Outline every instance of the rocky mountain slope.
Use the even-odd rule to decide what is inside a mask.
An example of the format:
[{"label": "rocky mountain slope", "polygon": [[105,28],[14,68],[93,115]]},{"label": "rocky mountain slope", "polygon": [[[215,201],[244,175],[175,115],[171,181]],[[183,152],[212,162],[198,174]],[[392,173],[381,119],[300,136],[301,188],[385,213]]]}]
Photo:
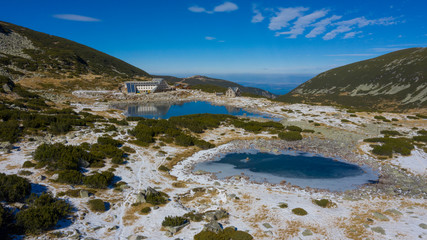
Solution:
[{"label": "rocky mountain slope", "polygon": [[228,87],[238,87],[242,91],[243,95],[250,96],[260,96],[268,98],[276,98],[276,95],[268,91],[259,88],[251,87],[246,87],[241,85],[234,82],[229,81],[225,80],[212,78],[205,76],[196,75],[186,78],[180,78],[169,76],[157,76],[163,78],[171,84],[181,84],[189,86],[190,88],[194,88],[204,90],[202,91],[222,92],[226,91]]},{"label": "rocky mountain slope", "polygon": [[37,81],[41,84],[40,79],[57,79],[46,82],[43,82],[46,86],[57,85],[59,79],[67,84],[63,87],[73,88],[83,87],[88,88],[95,86],[100,86],[95,81],[102,81],[104,85],[108,87],[108,82],[113,85],[128,79],[140,78],[143,79],[149,77],[148,73],[121,60],[94,49],[66,39],[50,35],[12,24],[0,21],[0,75],[6,76],[14,80],[23,80],[24,84]]},{"label": "rocky mountain slope", "polygon": [[[120,87],[122,82],[129,80],[147,80],[152,77],[146,72],[121,60],[99,51],[72,41],[43,33],[9,23],[0,21],[0,76],[5,76],[15,81],[19,81],[22,86],[35,89],[54,89],[58,91],[67,91],[81,89],[116,89]],[[180,78],[164,76],[171,84],[179,82],[190,85],[196,88],[208,91],[213,89],[221,91],[229,87],[239,87],[243,93],[247,95],[274,98],[274,94],[258,88],[246,87],[229,81],[199,76],[195,76],[188,78]]]},{"label": "rocky mountain slope", "polygon": [[322,73],[308,81],[302,84],[288,94],[280,96],[277,100],[288,102],[299,102],[329,104],[335,104],[360,108],[398,110],[396,109],[427,108],[427,48],[411,48],[394,52],[371,59],[339,67]]}]

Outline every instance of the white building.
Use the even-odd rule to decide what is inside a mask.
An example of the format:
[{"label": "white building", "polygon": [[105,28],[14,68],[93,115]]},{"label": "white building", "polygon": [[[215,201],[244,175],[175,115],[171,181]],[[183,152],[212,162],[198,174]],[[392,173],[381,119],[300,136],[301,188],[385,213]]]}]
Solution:
[{"label": "white building", "polygon": [[151,81],[135,81],[125,82],[125,86],[127,90],[126,92],[130,94],[135,93],[133,94],[144,93],[150,93],[166,91],[172,90],[171,89],[167,83],[161,78],[155,78]]},{"label": "white building", "polygon": [[228,97],[234,97],[241,96],[241,92],[239,88],[237,87],[229,87],[225,94]]}]

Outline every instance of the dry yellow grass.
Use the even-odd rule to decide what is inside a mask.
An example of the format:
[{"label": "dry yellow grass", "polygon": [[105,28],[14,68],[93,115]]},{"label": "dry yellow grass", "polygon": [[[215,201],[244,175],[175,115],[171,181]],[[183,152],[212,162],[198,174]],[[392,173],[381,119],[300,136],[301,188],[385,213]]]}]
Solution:
[{"label": "dry yellow grass", "polygon": [[122,219],[125,226],[127,226],[131,225],[135,223],[135,221],[139,219],[140,215],[148,215],[144,213],[141,213],[141,210],[146,207],[152,207],[152,205],[148,203],[142,203],[134,206],[129,206],[131,207],[127,209]]}]

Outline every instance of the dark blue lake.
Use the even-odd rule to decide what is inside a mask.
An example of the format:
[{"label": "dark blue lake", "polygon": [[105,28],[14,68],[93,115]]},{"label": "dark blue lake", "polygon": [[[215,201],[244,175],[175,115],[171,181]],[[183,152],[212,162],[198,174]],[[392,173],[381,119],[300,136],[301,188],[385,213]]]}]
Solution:
[{"label": "dark blue lake", "polygon": [[302,152],[285,152],[281,154],[264,153],[259,152],[255,153],[229,153],[218,160],[199,163],[195,168],[196,171],[201,170],[213,173],[220,179],[232,176],[244,174],[254,181],[259,182],[279,183],[284,180],[300,187],[308,187],[326,189],[333,191],[343,191],[349,189],[353,189],[360,185],[365,184],[378,179],[377,175],[369,168],[363,168],[356,165],[328,158],[318,155],[309,154]]},{"label": "dark blue lake", "polygon": [[124,110],[126,116],[135,116],[147,118],[156,118],[167,119],[171,117],[178,116],[194,114],[208,113],[215,114],[228,114],[238,116],[257,117],[270,118],[269,116],[251,113],[246,111],[239,108],[224,106],[212,105],[211,103],[203,101],[197,101],[193,102],[187,102],[176,104],[158,103],[154,104],[140,103],[134,103],[117,106],[114,107]]}]

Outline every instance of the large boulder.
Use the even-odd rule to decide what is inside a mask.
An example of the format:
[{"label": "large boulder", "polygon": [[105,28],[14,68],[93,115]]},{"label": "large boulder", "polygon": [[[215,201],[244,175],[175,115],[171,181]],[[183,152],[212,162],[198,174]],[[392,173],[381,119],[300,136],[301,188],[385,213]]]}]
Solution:
[{"label": "large boulder", "polygon": [[210,211],[205,212],[204,215],[206,220],[209,221],[216,221],[224,218],[228,216],[228,214],[225,210],[221,209],[220,210]]},{"label": "large boulder", "polygon": [[222,232],[223,230],[222,225],[215,221],[210,221],[209,223],[205,224],[203,230],[206,231],[210,231],[216,233]]},{"label": "large boulder", "polygon": [[9,142],[0,142],[0,151],[8,153],[10,153],[13,148],[13,145]]},{"label": "large boulder", "polygon": [[85,198],[89,197],[89,192],[86,190],[82,190],[84,189],[80,190],[80,194],[79,192],[81,198]]},{"label": "large boulder", "polygon": [[179,231],[186,226],[190,224],[191,223],[187,220],[185,223],[179,226],[173,226],[175,227],[170,226],[166,226],[165,229],[173,235],[177,233]]}]

